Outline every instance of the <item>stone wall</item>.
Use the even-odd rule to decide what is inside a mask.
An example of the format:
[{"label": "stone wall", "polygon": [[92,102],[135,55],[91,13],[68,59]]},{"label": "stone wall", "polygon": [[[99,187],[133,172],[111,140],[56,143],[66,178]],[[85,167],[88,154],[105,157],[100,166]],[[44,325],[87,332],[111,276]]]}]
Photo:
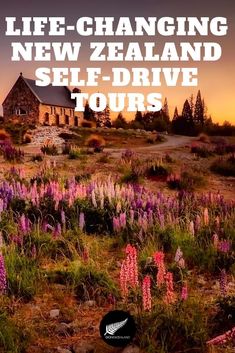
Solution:
[{"label": "stone wall", "polygon": [[56,106],[52,106],[43,104],[40,104],[39,109],[39,123],[42,125],[46,123],[46,124],[51,125],[67,125],[72,126],[76,125],[76,119],[78,123],[78,124],[79,126],[83,118],[83,113],[79,112],[78,113],[74,112],[74,109],[60,107]]},{"label": "stone wall", "polygon": [[[19,77],[15,84],[9,93],[7,97],[3,103],[3,115],[5,122],[11,121],[12,119],[19,118],[20,121],[27,123],[34,124],[38,124],[39,112],[39,102],[38,100],[31,91],[27,85],[21,77]],[[25,110],[27,114],[21,115],[17,113],[20,108]]]}]

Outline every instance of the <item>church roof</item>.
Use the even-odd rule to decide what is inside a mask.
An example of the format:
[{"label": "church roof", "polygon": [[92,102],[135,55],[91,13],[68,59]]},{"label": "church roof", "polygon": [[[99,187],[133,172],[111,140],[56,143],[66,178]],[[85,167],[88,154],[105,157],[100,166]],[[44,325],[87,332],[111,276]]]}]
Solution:
[{"label": "church roof", "polygon": [[68,87],[62,86],[52,86],[51,84],[47,86],[38,86],[36,85],[35,80],[26,78],[22,76],[21,76],[32,92],[37,98],[41,103],[45,104],[58,106],[70,108],[75,108],[75,103],[71,98],[71,92]]}]

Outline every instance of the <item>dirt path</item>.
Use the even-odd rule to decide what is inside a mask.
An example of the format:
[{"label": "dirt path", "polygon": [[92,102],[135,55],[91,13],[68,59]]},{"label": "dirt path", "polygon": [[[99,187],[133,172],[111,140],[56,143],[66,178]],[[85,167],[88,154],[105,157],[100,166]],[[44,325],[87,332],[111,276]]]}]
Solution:
[{"label": "dirt path", "polygon": [[[195,141],[195,137],[184,136],[174,135],[169,135],[166,137],[166,141],[159,144],[146,146],[134,147],[129,147],[133,150],[139,152],[157,153],[158,152],[185,146],[185,145],[189,145],[194,139]],[[120,158],[121,154],[128,148],[127,144],[125,148],[105,148],[105,151],[111,153],[113,157]]]}]

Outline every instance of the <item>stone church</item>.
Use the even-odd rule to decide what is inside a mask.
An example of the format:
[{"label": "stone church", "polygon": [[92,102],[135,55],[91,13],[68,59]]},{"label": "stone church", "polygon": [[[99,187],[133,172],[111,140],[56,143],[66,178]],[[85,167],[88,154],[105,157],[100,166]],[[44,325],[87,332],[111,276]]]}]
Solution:
[{"label": "stone church", "polygon": [[[75,112],[75,103],[71,98],[71,91],[66,87],[60,87],[49,85],[45,87],[36,86],[35,81],[24,77],[21,72],[19,77],[8,94],[3,103],[3,117],[5,122],[16,120],[26,123],[41,125],[60,125],[79,126],[83,118],[83,112]],[[79,89],[75,88],[72,92],[79,92]]]}]

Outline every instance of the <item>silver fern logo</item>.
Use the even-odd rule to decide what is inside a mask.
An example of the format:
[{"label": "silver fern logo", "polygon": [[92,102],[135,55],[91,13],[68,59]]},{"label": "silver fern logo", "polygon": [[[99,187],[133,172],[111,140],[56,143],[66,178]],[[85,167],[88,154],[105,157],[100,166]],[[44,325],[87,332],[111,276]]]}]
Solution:
[{"label": "silver fern logo", "polygon": [[104,315],[100,323],[99,331],[102,338],[108,345],[115,347],[123,347],[129,344],[133,339],[135,335],[136,331],[136,327],[134,319],[129,312],[121,310],[113,310]]},{"label": "silver fern logo", "polygon": [[127,317],[125,320],[118,322],[107,325],[106,326],[106,331],[104,335],[105,337],[108,334],[113,335],[121,328],[127,323],[128,319]]}]

